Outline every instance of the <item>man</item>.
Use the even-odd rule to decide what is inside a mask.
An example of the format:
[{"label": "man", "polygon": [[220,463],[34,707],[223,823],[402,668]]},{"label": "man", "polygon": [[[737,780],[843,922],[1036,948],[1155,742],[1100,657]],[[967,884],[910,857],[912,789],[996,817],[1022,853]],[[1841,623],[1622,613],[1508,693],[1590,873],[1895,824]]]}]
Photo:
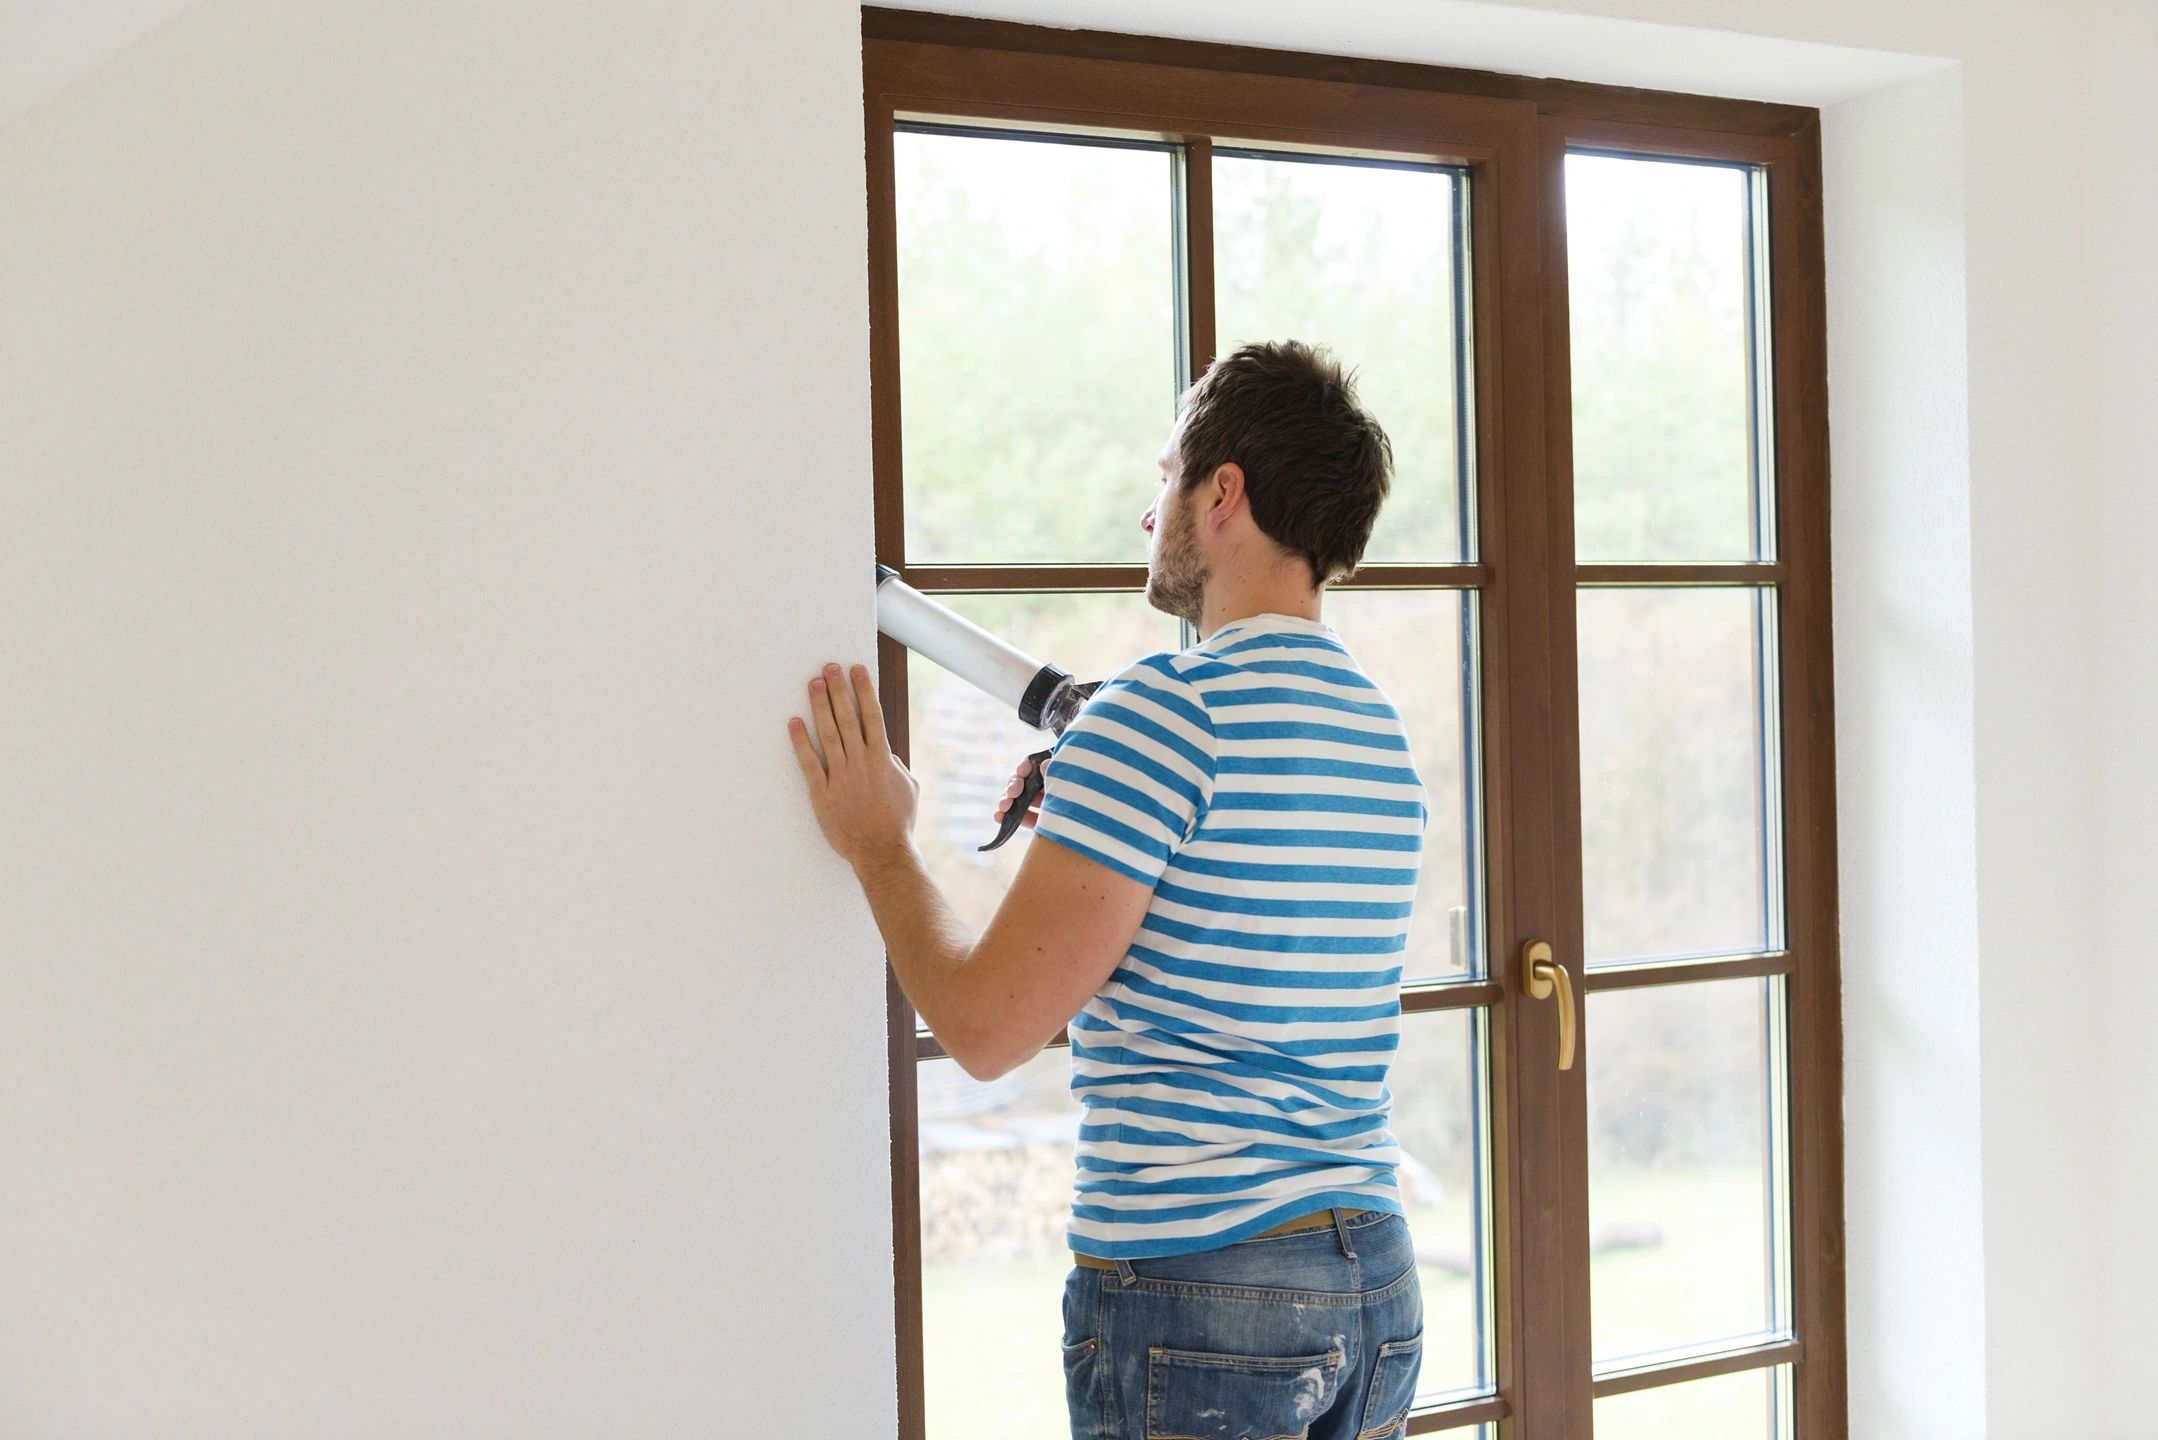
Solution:
[{"label": "man", "polygon": [[1186,394],[1161,462],[1163,488],[1140,522],[1151,536],[1147,598],[1204,637],[1187,651],[1146,656],[1102,685],[1053,749],[1029,850],[1006,898],[979,938],[959,926],[910,842],[917,786],[890,751],[867,671],[829,665],[808,687],[821,761],[800,718],[789,729],[823,834],[856,871],[906,995],[950,1054],[978,1079],[1005,1074],[1068,1029],[1075,1091],[1085,1106],[1068,1234],[1075,1261],[1062,1297],[1067,1391],[1075,1440],[1153,1435],[1388,1440],[1401,1432],[1420,1366],[1422,1299],[1398,1193],[1386,1074],[1399,1034],[1399,983],[1427,811],[1398,714],[1320,617],[1325,585],[1356,567],[1391,479],[1391,445],[1331,358],[1295,341],[1249,346],[1216,362]]}]

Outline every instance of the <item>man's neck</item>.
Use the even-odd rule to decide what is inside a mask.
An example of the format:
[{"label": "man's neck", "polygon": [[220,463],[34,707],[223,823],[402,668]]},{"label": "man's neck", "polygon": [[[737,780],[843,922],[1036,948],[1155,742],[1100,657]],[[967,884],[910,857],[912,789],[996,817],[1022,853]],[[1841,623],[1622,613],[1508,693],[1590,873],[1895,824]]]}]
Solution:
[{"label": "man's neck", "polygon": [[1311,589],[1302,575],[1288,579],[1273,579],[1271,583],[1239,585],[1210,585],[1202,600],[1202,613],[1198,627],[1202,638],[1210,636],[1225,625],[1261,614],[1273,614],[1320,621],[1324,589]]}]

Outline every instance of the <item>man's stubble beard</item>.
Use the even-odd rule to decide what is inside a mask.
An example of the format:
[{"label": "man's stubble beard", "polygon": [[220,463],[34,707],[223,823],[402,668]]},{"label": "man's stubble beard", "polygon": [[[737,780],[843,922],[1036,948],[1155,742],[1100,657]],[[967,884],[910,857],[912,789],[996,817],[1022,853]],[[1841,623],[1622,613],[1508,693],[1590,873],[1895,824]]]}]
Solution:
[{"label": "man's stubble beard", "polygon": [[1203,593],[1208,571],[1196,545],[1195,523],[1182,505],[1173,505],[1166,516],[1156,516],[1164,526],[1155,560],[1148,577],[1146,596],[1153,608],[1199,626],[1203,609]]}]

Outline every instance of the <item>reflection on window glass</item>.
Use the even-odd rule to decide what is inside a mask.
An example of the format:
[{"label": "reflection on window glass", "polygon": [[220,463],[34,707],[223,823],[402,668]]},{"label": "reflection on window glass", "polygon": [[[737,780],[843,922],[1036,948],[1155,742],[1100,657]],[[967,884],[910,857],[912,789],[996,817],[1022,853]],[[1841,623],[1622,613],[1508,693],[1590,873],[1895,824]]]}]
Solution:
[{"label": "reflection on window glass", "polygon": [[1473,627],[1475,600],[1470,592],[1345,590],[1328,593],[1324,617],[1403,717],[1429,810],[1422,871],[1404,964],[1404,981],[1482,975],[1479,807],[1471,805],[1476,794],[1473,726],[1465,730],[1465,692],[1473,702],[1474,653],[1464,651],[1464,631]]},{"label": "reflection on window glass", "polygon": [[1424,1306],[1425,1334],[1418,1385],[1420,1404],[1444,1395],[1487,1390],[1492,1383],[1491,1276],[1487,1258],[1489,1212],[1483,1181],[1487,1166],[1485,1110],[1477,1008],[1403,1016],[1401,1044],[1387,1081],[1394,1101],[1390,1129],[1403,1151],[1397,1180],[1416,1255]]},{"label": "reflection on window glass", "polygon": [[1596,1440],[1671,1440],[1675,1437],[1699,1437],[1704,1440],[1786,1440],[1790,1432],[1778,1421],[1779,1389],[1789,1390],[1789,1366],[1739,1372],[1697,1381],[1636,1391],[1595,1400],[1592,1425]]},{"label": "reflection on window glass", "polygon": [[1137,522],[1160,483],[1155,460],[1173,425],[1177,391],[1171,214],[1172,176],[1170,151],[901,131],[894,138],[899,270],[902,428],[907,559],[912,563],[1142,562],[1147,544]]},{"label": "reflection on window glass", "polygon": [[1586,950],[1591,964],[1643,957],[1752,952],[1782,943],[1769,906],[1777,886],[1768,830],[1769,736],[1773,672],[1763,641],[1772,631],[1768,595],[1758,587],[1584,588],[1578,600],[1579,712]]},{"label": "reflection on window glass", "polygon": [[1777,1328],[1772,1250],[1770,1096],[1778,1092],[1771,1067],[1769,986],[1781,981],[1745,979],[1632,987],[1589,995],[1583,1023],[1594,1041],[1587,1049],[1594,1353],[1599,1362],[1764,1333]]},{"label": "reflection on window glass", "polygon": [[[1011,709],[927,661],[910,655],[908,669],[910,767],[922,785],[914,836],[930,874],[962,922],[979,932],[1014,877],[1032,836],[1023,831],[998,850],[984,854],[976,849],[995,835],[994,808],[1020,759],[1053,744],[1052,735],[1021,725]],[[1103,680],[1142,655],[1180,648],[1177,623],[1135,594],[1049,594],[936,597],[961,615],[1043,661],[1058,664],[1082,680]]]},{"label": "reflection on window glass", "polygon": [[1754,430],[1769,417],[1756,414],[1754,393],[1753,172],[1745,168],[1576,153],[1566,160],[1566,190],[1577,554],[1585,562],[1742,561],[1759,557]]},{"label": "reflection on window glass", "polygon": [[1360,400],[1386,430],[1395,452],[1396,480],[1365,557],[1369,561],[1450,561],[1464,558],[1461,413],[1457,401],[1457,327],[1464,323],[1456,296],[1457,174],[1451,170],[1257,158],[1217,152],[1213,165],[1218,352],[1227,354],[1246,342],[1292,338],[1327,346],[1356,373]]},{"label": "reflection on window glass", "polygon": [[1070,1052],[1056,1046],[994,1082],[975,1081],[949,1059],[917,1065],[925,1383],[928,1434],[936,1440],[988,1440],[1069,1435],[1061,1358],[1061,1286],[1072,1265],[1066,1236],[1080,1108],[1069,1092]]}]

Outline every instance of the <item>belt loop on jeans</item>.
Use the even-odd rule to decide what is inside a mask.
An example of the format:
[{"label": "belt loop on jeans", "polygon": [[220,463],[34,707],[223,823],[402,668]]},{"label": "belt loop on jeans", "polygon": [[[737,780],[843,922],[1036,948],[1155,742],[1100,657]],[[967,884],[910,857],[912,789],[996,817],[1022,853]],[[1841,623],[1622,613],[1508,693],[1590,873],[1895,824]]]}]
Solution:
[{"label": "belt loop on jeans", "polygon": [[1121,1285],[1127,1287],[1135,1283],[1137,1276],[1127,1259],[1117,1258],[1114,1263]]},{"label": "belt loop on jeans", "polygon": [[1334,1206],[1330,1211],[1340,1244],[1345,1255],[1352,1259],[1356,1258],[1356,1253],[1351,1242],[1347,1227],[1344,1209]]}]

